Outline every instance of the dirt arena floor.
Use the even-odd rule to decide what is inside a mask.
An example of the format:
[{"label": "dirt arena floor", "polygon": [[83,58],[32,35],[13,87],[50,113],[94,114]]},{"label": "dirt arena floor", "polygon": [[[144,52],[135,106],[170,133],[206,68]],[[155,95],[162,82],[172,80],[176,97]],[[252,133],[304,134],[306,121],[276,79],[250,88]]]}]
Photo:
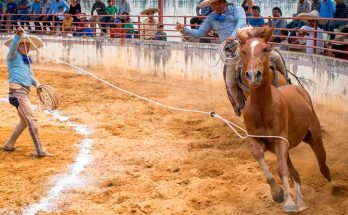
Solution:
[{"label": "dirt arena floor", "polygon": [[[68,188],[53,202],[55,209],[49,212],[41,211],[38,214],[191,214],[285,214],[281,211],[282,205],[272,201],[268,186],[258,164],[252,157],[245,142],[232,133],[222,122],[200,114],[176,112],[158,107],[121,93],[87,76],[78,73],[73,69],[58,65],[34,66],[36,75],[40,82],[54,86],[61,94],[61,106],[59,111],[73,121],[87,126],[95,132],[89,136],[93,142],[92,155],[93,159],[82,174],[86,180],[83,186]],[[52,158],[37,159],[30,156],[33,146],[27,132],[17,141],[18,150],[11,153],[0,151],[0,214],[20,214],[25,207],[40,200],[68,168],[78,153],[78,145],[83,138],[70,127],[52,118],[49,114],[38,111],[41,137],[46,147],[57,155]],[[334,182],[328,183],[320,173],[316,160],[309,146],[302,144],[291,152],[292,159],[302,178],[304,198],[310,208],[301,214],[348,214],[348,140],[347,123],[348,116],[339,105],[321,105],[316,105],[318,114],[325,128],[330,131],[331,137],[324,142]],[[164,79],[150,75],[140,75],[134,72],[99,70],[98,75],[121,87],[163,103],[184,108],[191,108],[216,112],[243,125],[243,121],[234,117],[222,83],[199,80],[193,81],[171,78]],[[0,101],[0,145],[5,142],[18,120],[13,107],[6,103]],[[0,77],[0,99],[7,96],[7,76],[6,69],[2,63]],[[267,160],[278,181],[276,160],[274,155],[267,153]],[[35,94],[32,90],[33,99],[35,104]]]}]

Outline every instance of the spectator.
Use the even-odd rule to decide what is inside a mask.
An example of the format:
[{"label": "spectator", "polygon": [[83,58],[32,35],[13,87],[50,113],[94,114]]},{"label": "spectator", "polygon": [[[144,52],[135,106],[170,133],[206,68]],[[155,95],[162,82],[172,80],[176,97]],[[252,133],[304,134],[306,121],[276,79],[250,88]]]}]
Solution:
[{"label": "spectator", "polygon": [[114,29],[113,27],[110,31],[110,37],[113,38],[120,38],[124,39],[126,36],[126,32],[124,28],[123,29],[121,19],[116,19],[115,22]]},{"label": "spectator", "polygon": [[105,22],[112,22],[114,21],[114,17],[117,13],[118,12],[118,8],[113,4],[113,0],[107,0],[108,7],[107,5],[106,10],[109,15],[112,15],[105,18]]},{"label": "spectator", "polygon": [[101,31],[100,35],[103,35],[107,33],[105,26],[107,26],[104,23],[106,19],[104,15],[108,15],[107,11],[106,10],[106,5],[100,0],[95,0],[95,2],[92,7],[91,14],[92,16],[95,10],[96,11],[98,16],[100,16],[96,19],[96,23],[97,22],[102,24],[99,24]]},{"label": "spectator", "polygon": [[141,15],[147,15],[147,17],[142,23],[141,29],[141,33],[140,37],[141,39],[150,40],[154,40],[155,38],[155,34],[157,30],[158,22],[158,20],[154,18],[154,14],[159,12],[159,9],[157,8],[149,8],[141,12]]},{"label": "spectator", "polygon": [[129,3],[128,4],[127,0],[121,0],[119,7],[119,9],[117,13],[118,15],[122,15],[124,12],[128,12],[126,13],[130,14],[131,10]]},{"label": "spectator", "polygon": [[[57,19],[57,21],[56,25],[58,26],[62,26],[62,25],[64,18],[64,9],[65,8],[61,7],[60,6],[59,11],[56,15]],[[56,30],[56,35],[60,35],[61,33],[60,31],[62,30],[61,27],[58,27]]]},{"label": "spectator", "polygon": [[256,4],[254,4],[253,0],[244,0],[242,4],[241,5],[245,12],[246,16],[252,16],[252,7]]},{"label": "spectator", "polygon": [[74,19],[71,14],[67,11],[64,12],[64,17],[62,25],[62,29],[63,35],[71,34],[73,30],[73,23]]},{"label": "spectator", "polygon": [[76,17],[79,19],[77,24],[77,28],[75,36],[79,37],[84,36],[89,37],[93,37],[94,35],[94,33],[90,25],[89,21],[84,17],[80,17],[82,18]]},{"label": "spectator", "polygon": [[[33,2],[31,6],[32,9],[31,14],[40,14],[41,12],[41,4],[40,0],[34,0],[34,4]],[[32,16],[31,19],[34,20],[35,29],[35,33],[41,33],[42,30],[40,22],[38,22],[40,17],[39,16],[39,15],[35,16]]]},{"label": "spectator", "polygon": [[335,3],[334,0],[322,0],[321,3],[320,8],[320,12],[319,14],[320,18],[333,18],[336,6],[335,7]]},{"label": "spectator", "polygon": [[264,20],[260,15],[260,7],[258,6],[253,6],[252,9],[253,16],[251,16],[256,18],[250,19],[249,20],[249,24],[254,27],[261,27],[265,25],[265,21]]},{"label": "spectator", "polygon": [[6,25],[7,25],[7,29],[10,31],[12,28],[17,29],[18,25],[17,21],[17,16],[14,14],[17,14],[17,4],[13,1],[15,0],[8,0],[8,2],[6,6],[6,12],[4,13],[8,14]]},{"label": "spectator", "polygon": [[[348,18],[348,8],[346,4],[341,0],[335,0],[336,4],[336,9],[334,14],[334,18]],[[346,24],[348,22],[346,21],[336,21],[330,20],[328,23],[328,25],[324,25],[323,27],[325,26],[324,30],[334,32],[334,30]],[[336,37],[335,36],[334,34],[330,34],[330,40],[332,40]]]},{"label": "spectator", "polygon": [[64,8],[64,11],[69,11],[70,9],[69,5],[67,4],[65,0],[55,0],[51,5],[50,10],[49,8],[48,14],[55,14],[59,12],[59,8],[61,7]]},{"label": "spectator", "polygon": [[200,0],[196,7],[196,15],[199,16],[208,16],[212,11],[211,6],[203,7],[205,8],[200,8],[199,6],[203,1],[204,0]]},{"label": "spectator", "polygon": [[283,37],[279,37],[280,44],[281,44],[279,48],[281,50],[286,51],[290,50],[289,49],[288,43],[289,44],[287,36],[288,36],[288,31],[284,30],[281,30],[281,34],[279,34]]},{"label": "spectator", "polygon": [[[39,13],[42,14],[48,14],[48,12],[51,6],[52,5],[50,1],[46,0],[43,0],[42,3],[41,8]],[[51,26],[50,22],[48,21],[48,17],[45,15],[43,15],[39,17],[39,20],[42,21],[43,30],[47,33],[48,33],[47,31]],[[46,27],[47,25],[47,29]]]},{"label": "spectator", "polygon": [[[348,51],[348,45],[346,44],[342,44],[341,42],[347,42],[348,40],[348,36],[346,35],[337,35],[334,40],[333,40],[330,42],[331,46],[332,49],[342,51]],[[348,60],[348,54],[331,51],[332,52],[328,54],[330,55],[328,56],[335,57],[343,59]],[[342,33],[348,33],[348,25],[346,25],[339,31]],[[340,42],[338,42],[339,40]]]},{"label": "spectator", "polygon": [[77,21],[77,17],[76,14],[80,14],[82,12],[81,10],[81,6],[79,2],[79,0],[72,0],[70,5],[69,14],[74,15],[72,16],[74,20],[75,23]]},{"label": "spectator", "polygon": [[32,4],[30,0],[19,0],[17,6],[17,13],[18,11],[21,26],[24,28],[24,24],[26,25],[29,31],[31,31],[31,27],[29,22],[30,18],[29,14],[31,13],[31,6]]},{"label": "spectator", "polygon": [[2,33],[2,30],[5,30],[5,24],[4,17],[5,11],[5,7],[4,3],[0,0],[0,33]]},{"label": "spectator", "polygon": [[[324,46],[323,36],[322,29],[317,25],[320,24],[317,19],[316,21],[315,19],[320,17],[317,11],[313,11],[309,13],[300,13],[298,17],[305,22],[305,25],[300,28],[301,29],[296,28],[295,31],[297,32],[297,36],[299,37],[303,37],[303,39],[299,39],[299,43],[301,44],[305,44],[307,46],[314,46],[314,32],[310,32],[310,31],[317,30],[317,39],[321,39],[320,41],[318,40],[316,42],[316,47],[320,47],[323,48]],[[310,47],[306,47],[306,53],[310,54],[314,54],[314,49]],[[316,49],[316,53],[322,53],[325,51],[322,49]],[[315,26],[319,27],[316,28],[315,30]]]},{"label": "spectator", "polygon": [[[309,1],[307,0],[299,0],[297,7],[297,10],[296,14],[293,14],[293,17],[298,17],[299,14],[304,13],[309,13],[311,9],[311,5]],[[304,24],[305,23],[299,20],[293,19],[287,26],[287,28],[292,29],[299,28],[303,26]],[[295,36],[295,32],[291,30],[289,36]]]},{"label": "spectator", "polygon": [[[287,23],[285,19],[278,19],[282,16],[282,12],[280,8],[278,7],[274,7],[272,10],[272,16],[275,18],[279,18],[277,19],[273,19],[272,22],[272,26],[275,28],[286,28]],[[281,31],[280,29],[276,29],[273,31],[273,35],[281,35]],[[271,40],[275,42],[279,42],[281,41],[279,37],[276,37]]]},{"label": "spectator", "polygon": [[167,37],[165,32],[163,30],[164,27],[163,24],[159,24],[161,25],[158,25],[158,30],[155,34],[155,40],[167,41]]},{"label": "spectator", "polygon": [[[48,12],[48,21],[53,21],[54,24],[52,25],[57,28],[58,25],[61,26],[61,22],[59,24],[60,19],[55,15],[59,13],[61,14],[61,21],[62,21],[64,17],[64,11],[69,11],[70,7],[69,6],[66,2],[65,0],[55,0],[51,5],[51,6]],[[60,8],[63,8],[62,12],[61,10],[60,12]],[[57,29],[56,28],[57,33],[58,33]],[[51,29],[52,31],[54,30],[52,29]]]},{"label": "spectator", "polygon": [[299,2],[297,6],[297,11],[295,15],[297,16],[301,13],[309,13],[311,10],[311,3],[307,0],[299,0]]},{"label": "spectator", "polygon": [[320,12],[321,0],[312,0],[311,9],[311,11],[315,10],[319,12]]},{"label": "spectator", "polygon": [[133,38],[134,30],[134,26],[130,18],[128,13],[127,12],[123,12],[123,14],[121,16],[121,21],[123,24],[123,28],[125,29],[126,33],[126,38],[131,38],[129,39]]}]

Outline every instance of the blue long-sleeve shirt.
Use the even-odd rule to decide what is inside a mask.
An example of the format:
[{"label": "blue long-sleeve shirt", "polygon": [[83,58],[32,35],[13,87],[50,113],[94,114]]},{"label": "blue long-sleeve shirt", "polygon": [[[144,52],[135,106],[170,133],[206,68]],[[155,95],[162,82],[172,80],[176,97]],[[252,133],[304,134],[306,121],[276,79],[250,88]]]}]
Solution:
[{"label": "blue long-sleeve shirt", "polygon": [[234,4],[228,4],[225,13],[225,20],[221,21],[215,20],[216,13],[215,11],[209,14],[202,24],[198,29],[192,29],[186,28],[181,32],[185,35],[190,36],[197,38],[203,37],[209,33],[213,28],[217,33],[221,42],[225,41],[231,36],[235,36],[238,29],[242,28],[246,26],[246,16],[244,11],[242,7]]},{"label": "blue long-sleeve shirt", "polygon": [[64,11],[69,11],[70,7],[66,2],[65,0],[61,0],[58,2],[56,1],[52,2],[51,6],[48,12],[48,14],[55,14],[59,12],[59,8],[62,7],[64,8]]},{"label": "blue long-sleeve shirt", "polygon": [[333,18],[336,8],[336,5],[334,1],[332,0],[322,0],[320,7],[320,11],[319,14],[320,18]]},{"label": "blue long-sleeve shirt", "polygon": [[33,74],[29,64],[25,64],[23,60],[23,55],[19,53],[18,48],[20,41],[21,37],[16,34],[10,45],[9,50],[9,52],[7,56],[7,64],[9,76],[9,83],[15,83],[23,85],[27,87],[33,86],[37,86],[37,82],[38,83]]}]

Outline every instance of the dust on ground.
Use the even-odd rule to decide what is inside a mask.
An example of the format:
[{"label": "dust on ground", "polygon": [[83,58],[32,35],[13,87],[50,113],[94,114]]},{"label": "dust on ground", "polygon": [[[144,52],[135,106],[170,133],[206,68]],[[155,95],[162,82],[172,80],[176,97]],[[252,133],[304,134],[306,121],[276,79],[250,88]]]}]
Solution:
[{"label": "dust on ground", "polygon": [[[38,214],[281,214],[282,205],[273,202],[264,176],[257,163],[252,157],[245,142],[232,133],[230,129],[221,122],[206,115],[171,111],[148,103],[121,93],[91,78],[66,67],[57,67],[37,66],[36,71],[38,79],[43,83],[53,85],[61,94],[62,112],[73,120],[94,128],[93,143],[93,163],[87,167],[83,174],[88,180],[88,186],[68,189],[55,203],[58,208],[51,212],[42,212]],[[31,142],[28,136],[23,136],[19,144],[24,150],[11,154],[0,152],[2,170],[0,180],[0,208],[9,208],[17,212],[26,205],[39,200],[51,185],[51,181],[66,168],[73,156],[77,153],[73,145],[79,141],[79,137],[68,128],[52,122],[45,124],[47,116],[39,115],[41,136],[48,148],[56,153],[58,157],[39,160],[25,156],[26,152],[32,150]],[[347,115],[337,106],[317,105],[320,119],[331,133],[331,138],[325,141],[325,145],[334,182],[330,185],[320,173],[318,166],[310,147],[304,144],[290,152],[292,159],[302,178],[304,197],[310,208],[302,214],[346,214],[348,206],[348,174],[346,170],[348,147],[346,143],[348,135],[346,131]],[[94,70],[100,76],[119,86],[157,101],[179,107],[209,111],[213,110],[242,125],[243,121],[234,117],[223,86],[220,82],[200,80],[164,79],[150,75],[139,74],[135,71],[100,70]],[[1,132],[0,141],[4,142],[14,126],[17,119],[14,113],[6,114],[13,108],[8,105],[0,104]],[[267,154],[267,160],[273,173],[277,175],[277,164],[274,155]],[[0,81],[5,83],[6,75],[1,72]],[[1,87],[1,96],[6,94],[5,87]]]}]

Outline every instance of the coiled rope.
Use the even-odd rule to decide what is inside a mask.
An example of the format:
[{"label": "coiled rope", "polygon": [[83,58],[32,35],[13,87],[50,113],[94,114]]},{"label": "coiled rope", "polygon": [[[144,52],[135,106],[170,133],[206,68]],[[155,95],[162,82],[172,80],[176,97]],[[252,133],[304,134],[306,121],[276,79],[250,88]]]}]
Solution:
[{"label": "coiled rope", "polygon": [[52,87],[48,85],[39,85],[37,88],[37,94],[40,100],[41,104],[46,110],[50,111],[50,112],[55,110],[58,109],[60,103],[59,102],[59,95],[57,91]]},{"label": "coiled rope", "polygon": [[[61,62],[61,63],[69,66],[79,70],[80,71],[90,76],[111,87],[122,92],[135,97],[137,98],[162,107],[165,108],[177,111],[195,113],[204,114],[220,120],[224,122],[236,135],[242,139],[251,138],[272,138],[284,140],[289,146],[289,143],[287,139],[283,137],[279,136],[259,135],[248,134],[248,132],[244,129],[236,124],[224,118],[218,114],[212,111],[207,112],[207,111],[198,110],[181,108],[163,104],[158,102],[139,95],[122,88],[119,87],[111,83],[84,69],[71,64],[59,59],[52,56],[43,51],[39,50],[35,45],[30,39],[28,36],[28,39],[37,50],[41,52],[45,55],[53,60]],[[244,133],[244,135],[237,131],[237,129],[238,129]],[[25,36],[27,36],[28,35],[24,32]]]},{"label": "coiled rope", "polygon": [[[54,111],[54,110],[58,109],[59,105],[59,95],[57,91],[52,87],[48,85],[38,85],[40,86],[36,86],[37,92],[40,102],[44,109],[45,109],[50,112]],[[39,50],[31,40],[28,36],[25,31],[23,31],[25,36],[27,36],[32,45],[38,50]],[[30,60],[28,60],[30,69],[32,72],[32,66],[30,62]],[[27,54],[28,52],[27,47],[25,44],[25,48]]]}]

